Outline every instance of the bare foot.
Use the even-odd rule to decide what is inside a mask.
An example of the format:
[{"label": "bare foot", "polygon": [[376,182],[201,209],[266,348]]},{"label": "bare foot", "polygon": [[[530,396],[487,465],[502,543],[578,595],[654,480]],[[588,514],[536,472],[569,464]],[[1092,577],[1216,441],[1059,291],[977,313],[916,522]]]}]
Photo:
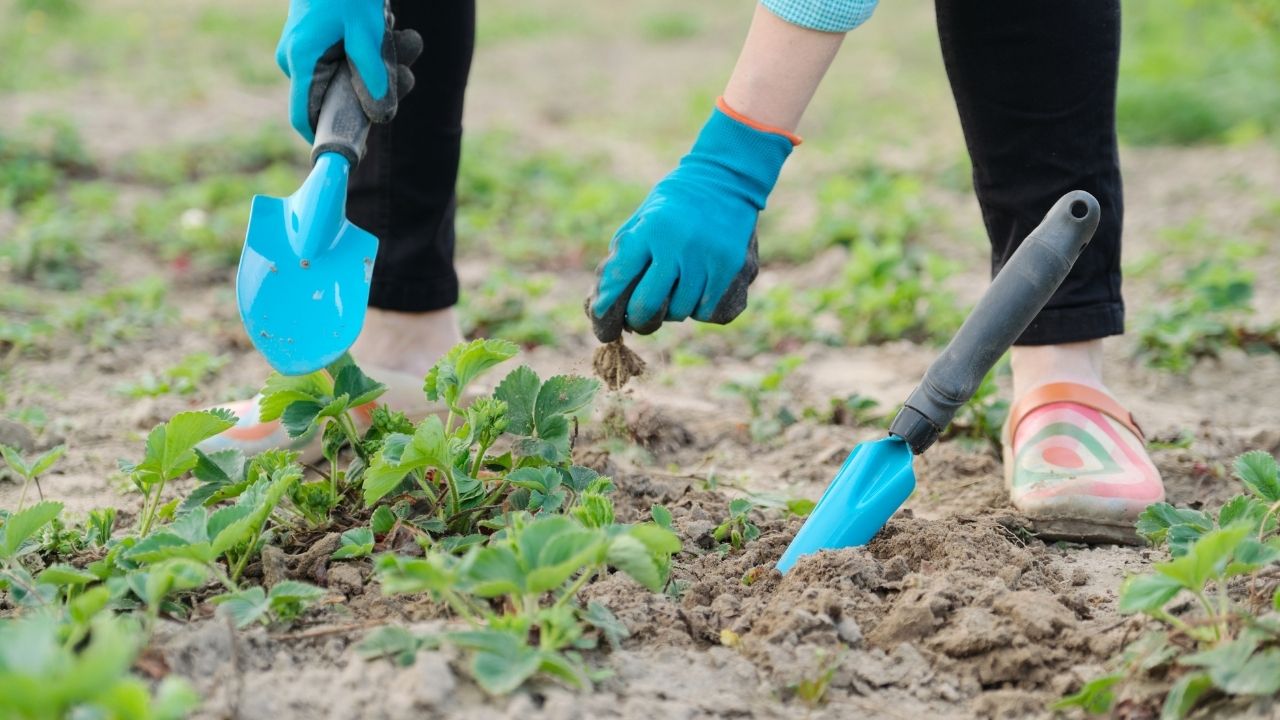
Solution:
[{"label": "bare foot", "polygon": [[454,308],[420,313],[409,313],[380,309],[370,307],[366,316],[364,328],[351,350],[352,357],[363,367],[367,366],[372,374],[381,369],[415,376],[420,380],[436,362],[455,345],[463,340]]}]

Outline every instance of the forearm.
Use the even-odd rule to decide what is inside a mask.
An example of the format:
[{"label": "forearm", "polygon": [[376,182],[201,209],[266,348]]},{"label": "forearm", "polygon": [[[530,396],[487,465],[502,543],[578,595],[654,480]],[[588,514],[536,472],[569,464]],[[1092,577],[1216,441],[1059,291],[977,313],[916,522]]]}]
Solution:
[{"label": "forearm", "polygon": [[758,4],[743,49],[723,94],[725,103],[732,109],[761,124],[793,133],[844,39],[845,33],[820,31],[787,22],[763,6]]}]

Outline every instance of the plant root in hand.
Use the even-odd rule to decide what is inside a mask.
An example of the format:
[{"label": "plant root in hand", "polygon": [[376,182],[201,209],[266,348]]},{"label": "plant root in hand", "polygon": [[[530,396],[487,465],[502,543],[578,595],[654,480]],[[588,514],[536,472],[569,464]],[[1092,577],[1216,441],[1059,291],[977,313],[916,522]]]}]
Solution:
[{"label": "plant root in hand", "polygon": [[625,346],[621,338],[597,347],[593,355],[593,368],[596,376],[603,380],[610,390],[619,390],[632,378],[643,374],[646,367],[644,360],[633,351]]}]

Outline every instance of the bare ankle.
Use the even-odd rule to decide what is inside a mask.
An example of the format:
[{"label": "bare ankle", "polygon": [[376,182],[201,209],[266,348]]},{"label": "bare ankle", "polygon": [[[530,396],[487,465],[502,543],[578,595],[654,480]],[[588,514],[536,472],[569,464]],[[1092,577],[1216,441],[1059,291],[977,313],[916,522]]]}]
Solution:
[{"label": "bare ankle", "polygon": [[351,351],[358,362],[380,368],[418,374],[423,374],[452,347],[463,340],[454,308],[450,308],[419,313],[412,313],[370,308],[362,331]]},{"label": "bare ankle", "polygon": [[1051,382],[1074,382],[1104,390],[1102,371],[1103,358],[1102,339],[1056,345],[1017,346],[1012,349],[1011,362],[1013,373],[1014,396],[1019,397],[1035,387]]}]

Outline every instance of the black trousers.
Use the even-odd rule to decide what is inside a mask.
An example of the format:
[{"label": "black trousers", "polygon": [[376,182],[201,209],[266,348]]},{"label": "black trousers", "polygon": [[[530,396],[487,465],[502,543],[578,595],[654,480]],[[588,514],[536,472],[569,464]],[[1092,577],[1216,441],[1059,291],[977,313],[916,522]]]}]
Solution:
[{"label": "black trousers", "polygon": [[[1018,343],[1053,344],[1094,339],[1123,332],[1124,311],[1120,291],[1120,234],[1123,206],[1114,117],[1119,50],[1120,0],[935,0],[942,51],[972,162],[975,188],[992,246],[992,270],[997,271],[1058,198],[1072,189],[1086,189],[1099,199],[1103,217],[1093,240],[1056,294]],[[405,312],[446,308],[457,302],[458,282],[453,268],[455,187],[461,139],[462,102],[474,46],[475,0],[435,3],[407,0],[394,5],[398,26],[414,28],[423,35],[425,50],[415,65],[416,87],[402,102],[395,122],[372,130],[365,159],[354,174],[347,207],[351,219],[380,238],[381,247],[375,267],[371,305]]]},{"label": "black trousers", "polygon": [[431,2],[424,0],[393,0],[392,8],[398,28],[413,28],[423,36],[424,51],[414,64],[415,88],[401,100],[395,121],[371,127],[364,159],[352,174],[347,207],[349,219],[381,240],[369,294],[372,307],[416,313],[450,307],[458,302],[458,281],[454,268],[456,185],[461,145],[463,101],[474,47],[475,0]]}]

